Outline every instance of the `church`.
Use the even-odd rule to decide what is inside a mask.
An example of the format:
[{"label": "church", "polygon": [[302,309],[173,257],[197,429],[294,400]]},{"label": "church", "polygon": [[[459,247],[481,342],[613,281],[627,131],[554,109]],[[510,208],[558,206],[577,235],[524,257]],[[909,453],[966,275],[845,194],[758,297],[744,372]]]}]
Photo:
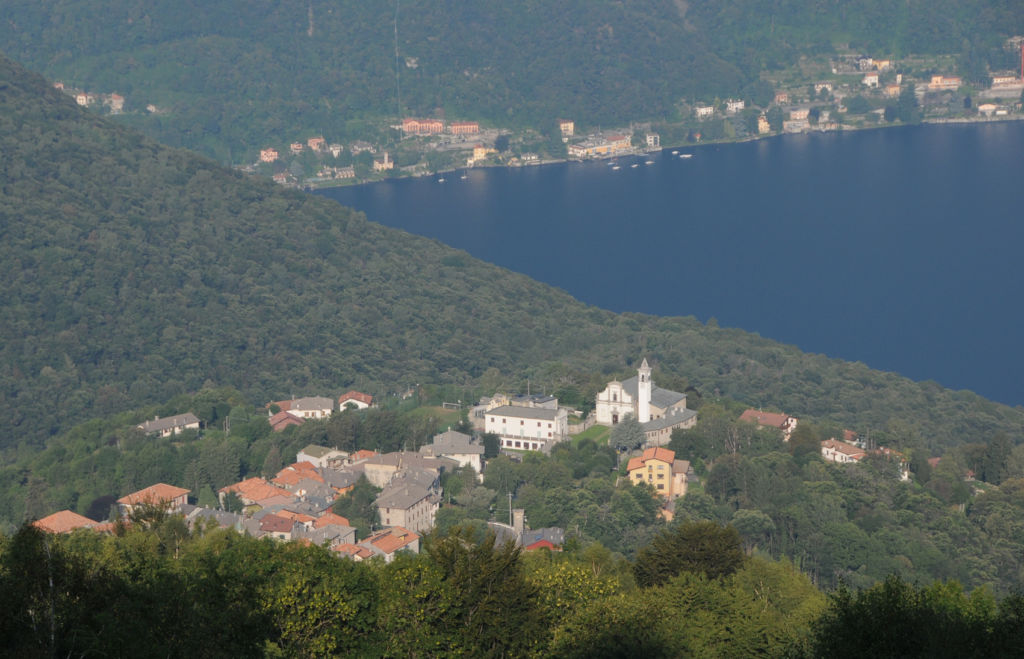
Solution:
[{"label": "church", "polygon": [[634,416],[644,428],[649,445],[662,446],[668,442],[672,429],[693,427],[696,422],[697,411],[686,409],[686,394],[656,387],[651,379],[651,370],[645,358],[635,376],[622,381],[612,381],[596,397],[596,423],[603,425],[615,425],[628,415]]}]

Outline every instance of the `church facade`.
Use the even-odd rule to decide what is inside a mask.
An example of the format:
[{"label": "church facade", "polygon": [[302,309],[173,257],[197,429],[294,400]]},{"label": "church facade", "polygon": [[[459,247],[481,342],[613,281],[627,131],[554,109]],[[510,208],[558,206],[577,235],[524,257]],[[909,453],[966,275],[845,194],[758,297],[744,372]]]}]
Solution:
[{"label": "church facade", "polygon": [[686,394],[657,387],[651,379],[651,370],[645,358],[635,376],[622,381],[611,381],[596,397],[595,415],[597,424],[614,426],[630,414],[643,426],[649,443],[653,445],[665,445],[673,428],[691,428],[696,422],[696,412],[686,408]]}]

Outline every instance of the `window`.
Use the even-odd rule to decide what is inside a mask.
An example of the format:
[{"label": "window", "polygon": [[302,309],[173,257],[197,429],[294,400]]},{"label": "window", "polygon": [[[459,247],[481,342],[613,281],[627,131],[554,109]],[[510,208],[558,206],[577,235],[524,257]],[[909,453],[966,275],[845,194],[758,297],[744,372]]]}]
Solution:
[{"label": "window", "polygon": [[664,484],[660,484],[660,482],[657,486],[657,489],[660,490],[664,490]]},{"label": "window", "polygon": [[541,422],[538,421],[537,423],[537,427],[541,427]]},{"label": "window", "polygon": [[522,419],[520,422],[521,426],[524,425],[524,421]]},{"label": "window", "polygon": [[552,426],[552,424],[550,423],[548,423],[548,428],[551,428]]},{"label": "window", "polygon": [[552,433],[550,431],[547,435],[549,439],[550,438],[552,437]]},{"label": "window", "polygon": [[612,400],[613,402],[617,402],[617,393],[613,393],[612,396]]},{"label": "window", "polygon": [[665,477],[666,476],[662,473],[660,473],[657,475],[658,479],[664,479]]},{"label": "window", "polygon": [[515,444],[515,448],[521,448],[521,443],[520,441],[516,441]]}]

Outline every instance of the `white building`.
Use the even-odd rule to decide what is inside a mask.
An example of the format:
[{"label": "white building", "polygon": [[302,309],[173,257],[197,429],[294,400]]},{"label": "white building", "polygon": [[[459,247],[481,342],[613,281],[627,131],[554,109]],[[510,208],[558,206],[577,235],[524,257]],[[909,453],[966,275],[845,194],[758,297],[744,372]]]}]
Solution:
[{"label": "white building", "polygon": [[821,453],[824,460],[840,463],[853,463],[858,462],[866,456],[866,451],[862,449],[847,443],[833,439],[829,439],[821,442]]},{"label": "white building", "polygon": [[555,407],[527,407],[515,405],[505,405],[488,410],[484,416],[486,432],[498,435],[503,448],[549,452],[553,445],[568,438],[568,413],[566,409],[557,407],[557,400]]},{"label": "white building", "polygon": [[668,442],[672,429],[693,427],[696,422],[696,412],[686,408],[686,395],[655,386],[651,378],[651,370],[645,358],[638,370],[638,375],[620,382],[616,381],[609,382],[605,390],[596,394],[596,423],[604,425],[615,425],[628,415],[632,415],[643,425],[648,443],[652,445],[663,445]]},{"label": "white building", "polygon": [[458,461],[460,466],[471,466],[479,475],[482,470],[482,457],[484,453],[484,447],[480,444],[474,442],[471,436],[450,429],[446,432],[434,436],[432,444],[420,447],[419,452],[425,456],[434,457],[446,457]]},{"label": "white building", "polygon": [[153,421],[147,421],[137,426],[148,434],[159,434],[160,437],[167,437],[188,429],[194,429],[198,430],[200,423],[198,418],[191,412],[164,418],[155,417]]},{"label": "white building", "polygon": [[348,452],[317,445],[308,445],[297,453],[296,458],[296,462],[308,462],[320,468],[327,468],[332,459],[338,459],[348,457]]}]

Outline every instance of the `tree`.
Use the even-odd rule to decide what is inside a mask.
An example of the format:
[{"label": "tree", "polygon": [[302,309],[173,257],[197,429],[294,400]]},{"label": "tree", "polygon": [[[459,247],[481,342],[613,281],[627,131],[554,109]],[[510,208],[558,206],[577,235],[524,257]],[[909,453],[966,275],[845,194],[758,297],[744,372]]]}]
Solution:
[{"label": "tree", "polygon": [[635,449],[641,446],[645,440],[644,429],[632,414],[627,414],[619,423],[613,427],[610,435],[609,444],[619,453],[630,451]]},{"label": "tree", "polygon": [[276,444],[271,446],[263,463],[261,472],[265,478],[271,478],[276,476],[281,470],[283,466],[282,462],[282,458],[279,447]]},{"label": "tree", "polygon": [[500,437],[494,433],[484,433],[482,437],[482,442],[485,450],[483,456],[485,460],[489,460],[498,456],[500,452]]},{"label": "tree", "polygon": [[359,479],[350,491],[338,498],[332,508],[333,512],[347,518],[350,524],[357,529],[357,537],[366,537],[379,522],[378,515],[378,510],[375,504],[377,495],[381,492],[381,488],[376,487],[367,480],[365,475],[361,475]]},{"label": "tree", "polygon": [[736,571],[744,562],[740,535],[732,526],[722,526],[714,522],[699,521],[682,523],[660,533],[638,553],[634,569],[637,584],[642,587],[656,586],[665,583],[674,576],[684,571],[704,574],[711,578],[729,575]]},{"label": "tree", "polygon": [[499,153],[503,153],[509,150],[510,143],[510,139],[509,135],[505,134],[501,134],[496,137],[495,142],[495,148]]},{"label": "tree", "polygon": [[240,514],[244,511],[244,503],[235,491],[232,490],[225,493],[223,497],[223,507],[225,511]]},{"label": "tree", "polygon": [[908,85],[903,88],[898,98],[897,109],[898,117],[902,123],[915,123],[919,122],[921,118],[916,95],[912,85]]}]

